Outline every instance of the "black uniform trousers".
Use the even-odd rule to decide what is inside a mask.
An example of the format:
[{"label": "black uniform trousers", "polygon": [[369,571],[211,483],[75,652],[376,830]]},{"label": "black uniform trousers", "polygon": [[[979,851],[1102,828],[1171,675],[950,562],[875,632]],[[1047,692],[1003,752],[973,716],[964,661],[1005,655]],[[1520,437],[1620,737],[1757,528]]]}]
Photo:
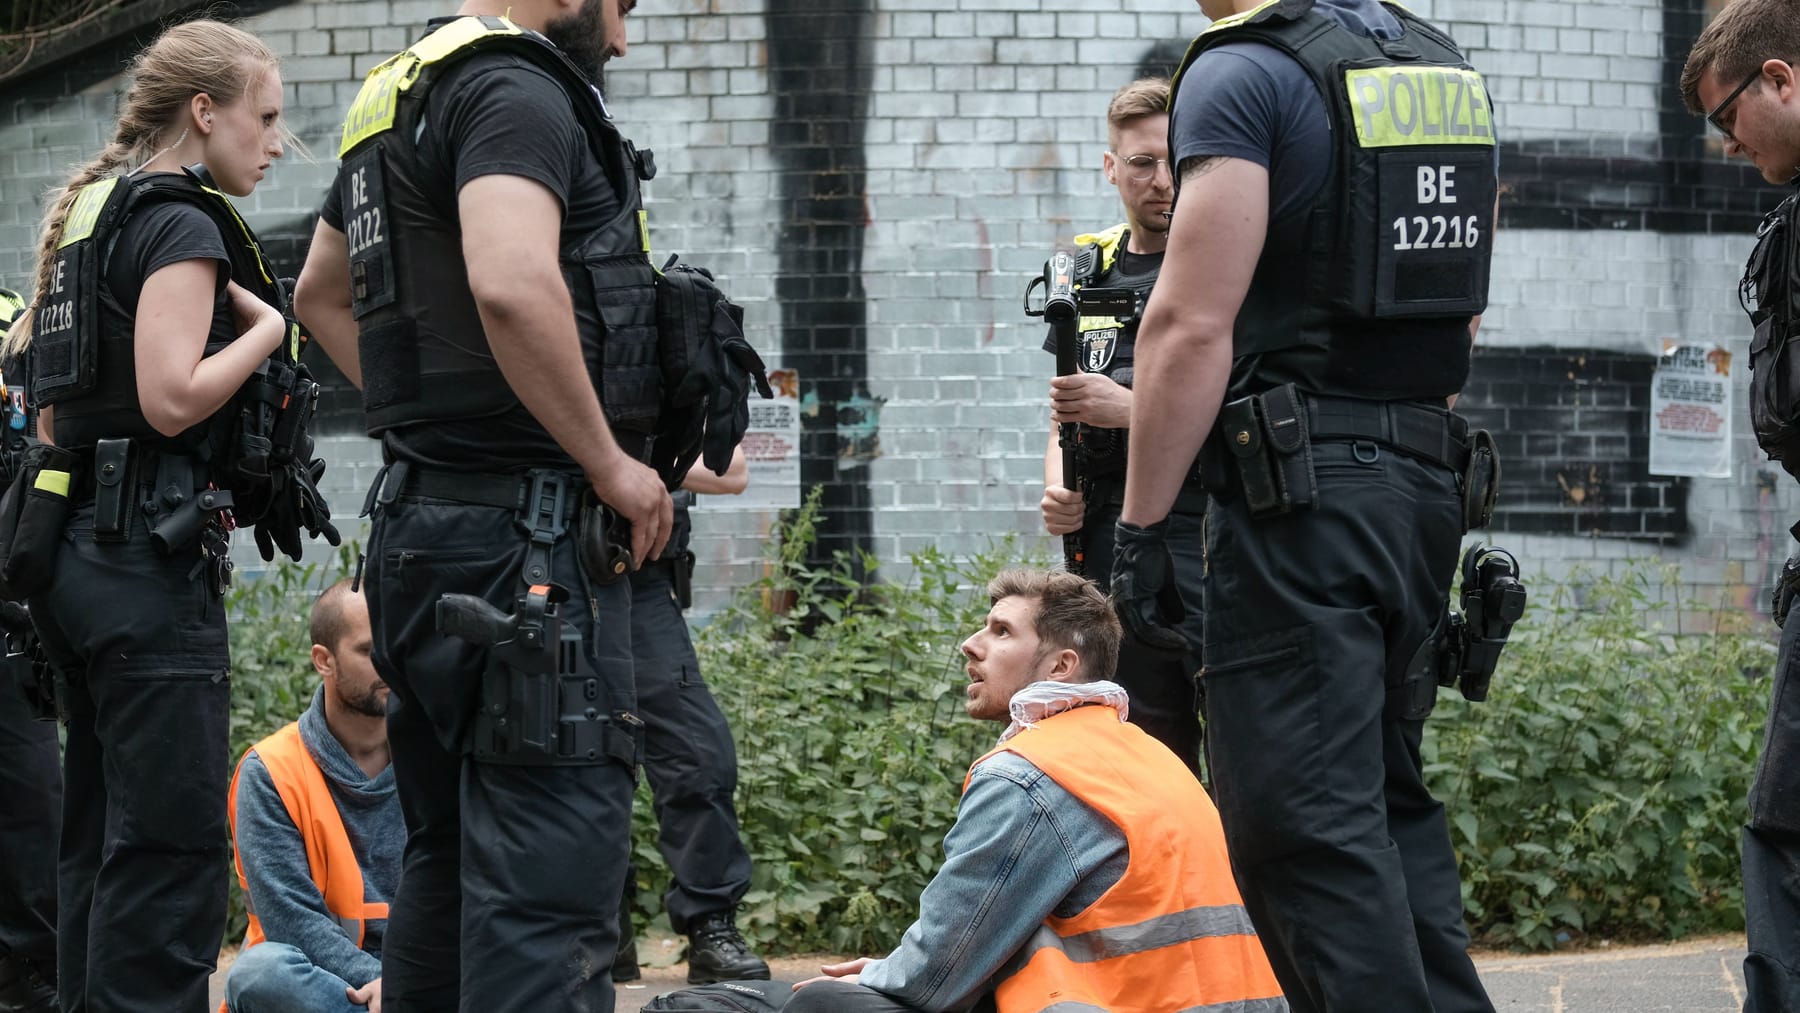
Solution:
[{"label": "black uniform trousers", "polygon": [[[1187,613],[1180,627],[1195,650],[1193,656],[1150,647],[1126,632],[1120,643],[1119,659],[1112,679],[1127,690],[1129,701],[1128,720],[1169,748],[1198,776],[1202,739],[1196,681],[1204,628],[1203,575],[1204,571],[1203,510],[1184,510],[1171,510],[1166,541],[1173,561],[1172,576]],[[1114,555],[1114,536],[1122,505],[1122,476],[1116,481],[1094,482],[1081,533],[1087,573],[1104,589],[1109,589]],[[1184,498],[1196,494],[1184,489]]]},{"label": "black uniform trousers", "polygon": [[[519,592],[526,540],[509,509],[404,498],[375,509],[365,572],[376,668],[391,689],[387,727],[397,787],[408,832],[401,877],[390,911],[383,949],[383,1006],[388,1012],[525,1010],[611,1011],[615,998],[609,970],[618,944],[618,907],[627,860],[634,771],[617,761],[584,766],[521,766],[477,761],[464,750],[486,662],[486,649],[436,632],[435,605],[443,592],[472,593],[510,613]],[[581,573],[572,534],[554,544],[550,580],[572,592],[561,614],[580,629],[604,699],[629,704],[632,674],[627,583],[589,586]]]},{"label": "black uniform trousers", "polygon": [[638,707],[644,722],[644,768],[651,787],[659,831],[657,844],[672,873],[672,882],[664,897],[673,930],[685,934],[691,921],[706,914],[731,911],[749,888],[752,861],[740,837],[734,798],[737,780],[737,760],[728,722],[702,678],[684,616],[675,595],[670,567],[687,565],[677,560],[650,564],[632,575],[631,631]]},{"label": "black uniform trousers", "polygon": [[91,502],[72,511],[49,589],[30,600],[34,623],[58,675],[67,722],[62,833],[58,864],[58,974],[61,1009],[67,1013],[202,1013],[225,927],[229,846],[226,801],[230,771],[228,732],[230,697],[227,627],[223,602],[210,590],[198,545],[163,556],[150,544],[141,513],[134,512],[126,542],[94,543]]},{"label": "black uniform trousers", "polygon": [[1205,691],[1210,767],[1235,877],[1269,959],[1295,1013],[1472,1013],[1493,1011],[1468,955],[1457,868],[1443,807],[1425,789],[1418,750],[1424,722],[1395,719],[1384,712],[1386,694],[1444,611],[1462,532],[1457,484],[1450,470],[1367,444],[1323,443],[1314,446],[1319,506],[1262,519],[1250,519],[1241,496],[1215,498],[1207,516]]},{"label": "black uniform trousers", "polygon": [[1744,965],[1746,988],[1745,1013],[1790,1013],[1800,1009],[1800,671],[1800,620],[1795,609],[1800,599],[1791,604],[1781,635],[1763,747],[1749,799],[1749,819],[1742,836],[1742,867],[1748,953]]},{"label": "black uniform trousers", "polygon": [[61,762],[55,723],[35,720],[20,685],[0,670],[0,957],[13,956],[39,964],[49,977],[55,966],[56,928],[55,884],[62,798]]}]

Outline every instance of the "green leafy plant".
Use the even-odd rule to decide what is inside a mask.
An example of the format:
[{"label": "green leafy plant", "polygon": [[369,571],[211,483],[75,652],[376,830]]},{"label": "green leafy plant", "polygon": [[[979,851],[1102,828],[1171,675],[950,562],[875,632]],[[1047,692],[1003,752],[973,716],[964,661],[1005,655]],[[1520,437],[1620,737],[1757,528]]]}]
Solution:
[{"label": "green leafy plant", "polygon": [[1656,582],[1675,588],[1675,570],[1640,565],[1618,578],[1576,578],[1541,591],[1514,632],[1486,703],[1472,706],[1446,690],[1422,745],[1427,779],[1448,810],[1462,868],[1465,907],[1475,932],[1486,943],[1542,950],[1587,936],[1619,938],[1676,937],[1743,927],[1737,840],[1767,704],[1775,647],[1767,636],[1737,632],[1740,617],[1722,613],[1717,633],[1671,637],[1645,624]]}]

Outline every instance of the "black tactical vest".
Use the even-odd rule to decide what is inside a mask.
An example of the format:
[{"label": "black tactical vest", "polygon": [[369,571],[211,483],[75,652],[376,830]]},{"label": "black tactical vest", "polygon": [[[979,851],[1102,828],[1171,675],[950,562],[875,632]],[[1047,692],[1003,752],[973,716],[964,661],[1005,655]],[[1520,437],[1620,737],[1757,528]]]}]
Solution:
[{"label": "black tactical vest", "polygon": [[[70,449],[87,448],[101,439],[130,437],[171,449],[194,451],[219,434],[205,423],[174,439],[164,438],[144,418],[137,393],[134,334],[104,332],[100,303],[105,299],[121,318],[129,316],[101,283],[120,229],[130,214],[162,201],[181,201],[201,209],[216,223],[231,256],[231,279],[274,307],[287,305],[274,268],[233,205],[198,169],[181,172],[107,178],[85,186],[77,194],[67,218],[46,290],[37,294],[29,367],[32,408],[55,406],[55,433],[58,444]],[[291,363],[297,351],[298,333],[290,321],[285,360]],[[209,341],[208,354],[218,350]]]},{"label": "black tactical vest", "polygon": [[338,178],[351,271],[353,311],[360,325],[359,349],[368,433],[378,435],[389,428],[451,418],[487,417],[505,412],[520,404],[496,367],[468,282],[457,221],[443,215],[427,190],[416,144],[432,84],[456,61],[480,52],[501,51],[527,59],[563,84],[622,208],[616,217],[591,236],[576,237],[560,251],[565,280],[578,306],[596,306],[605,334],[581,334],[584,358],[610,424],[624,432],[653,433],[661,395],[657,348],[656,290],[638,184],[650,175],[644,160],[606,117],[588,79],[549,41],[502,18],[469,16],[453,20],[370,72],[344,123],[340,152],[344,162]]},{"label": "black tactical vest", "polygon": [[[1161,267],[1143,274],[1127,276],[1118,270],[1130,233],[1123,223],[1101,233],[1075,237],[1078,248],[1074,284],[1078,290],[1085,287],[1130,288],[1137,294],[1135,309],[1128,318],[1081,316],[1078,321],[1077,361],[1082,372],[1102,374],[1129,389],[1134,381],[1135,338],[1142,313]],[[1126,467],[1127,430],[1107,429],[1080,423],[1078,436],[1084,478],[1088,480],[1111,477],[1122,479]]]},{"label": "black tactical vest", "polygon": [[1497,186],[1494,125],[1484,83],[1445,34],[1394,3],[1383,4],[1405,27],[1401,40],[1363,38],[1315,10],[1313,0],[1272,0],[1247,13],[1219,20],[1193,42],[1175,80],[1206,50],[1225,43],[1255,41],[1286,51],[1306,69],[1328,104],[1334,147],[1332,169],[1309,214],[1304,263],[1277,262],[1265,251],[1235,325],[1234,360],[1309,345],[1325,349],[1322,368],[1302,385],[1321,393],[1384,399],[1440,398],[1461,389],[1469,369],[1469,321],[1486,307]]}]

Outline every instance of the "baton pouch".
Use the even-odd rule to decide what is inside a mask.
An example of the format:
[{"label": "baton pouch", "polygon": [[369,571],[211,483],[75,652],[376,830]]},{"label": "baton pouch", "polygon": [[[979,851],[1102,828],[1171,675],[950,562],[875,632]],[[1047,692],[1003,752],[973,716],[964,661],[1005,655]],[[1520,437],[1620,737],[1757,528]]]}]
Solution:
[{"label": "baton pouch", "polygon": [[1496,446],[1489,432],[1485,430],[1476,430],[1469,435],[1469,459],[1459,483],[1462,497],[1464,532],[1488,526],[1492,519],[1500,484],[1500,465]]},{"label": "baton pouch", "polygon": [[672,589],[680,608],[684,610],[691,608],[693,601],[693,593],[692,577],[695,569],[696,555],[691,551],[686,551],[673,556],[671,564],[671,579]]},{"label": "baton pouch", "polygon": [[77,454],[48,444],[36,444],[27,450],[19,473],[0,500],[0,598],[19,601],[41,591],[48,586],[70,508],[70,493],[81,462]]},{"label": "baton pouch", "polygon": [[612,509],[597,501],[584,504],[578,515],[577,526],[577,545],[580,564],[590,580],[597,584],[608,585],[629,573],[632,568],[632,557],[627,534],[625,539],[618,537],[624,527]]},{"label": "baton pouch", "polygon": [[96,542],[121,542],[127,537],[131,505],[128,494],[136,486],[131,474],[133,459],[131,439],[102,439],[97,442],[94,457],[95,499],[93,537]]},{"label": "baton pouch", "polygon": [[1314,507],[1318,500],[1306,407],[1296,387],[1290,383],[1270,390],[1261,395],[1266,444],[1274,453],[1274,470],[1281,498],[1281,512]]}]

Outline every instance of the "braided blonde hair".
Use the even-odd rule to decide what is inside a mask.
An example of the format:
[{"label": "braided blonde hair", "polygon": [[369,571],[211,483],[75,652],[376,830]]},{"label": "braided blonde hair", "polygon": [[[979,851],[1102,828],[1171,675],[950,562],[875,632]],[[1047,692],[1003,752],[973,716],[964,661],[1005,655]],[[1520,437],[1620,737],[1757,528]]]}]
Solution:
[{"label": "braided blonde hair", "polygon": [[154,157],[162,145],[180,144],[180,138],[163,138],[195,95],[205,93],[221,106],[232,104],[279,62],[272,50],[255,35],[217,20],[200,19],[170,27],[136,57],[130,69],[130,82],[111,142],[88,163],[79,167],[62,187],[54,190],[42,222],[32,303],[9,331],[0,354],[13,357],[28,349],[35,323],[35,305],[48,286],[69,211],[80,188]]}]

